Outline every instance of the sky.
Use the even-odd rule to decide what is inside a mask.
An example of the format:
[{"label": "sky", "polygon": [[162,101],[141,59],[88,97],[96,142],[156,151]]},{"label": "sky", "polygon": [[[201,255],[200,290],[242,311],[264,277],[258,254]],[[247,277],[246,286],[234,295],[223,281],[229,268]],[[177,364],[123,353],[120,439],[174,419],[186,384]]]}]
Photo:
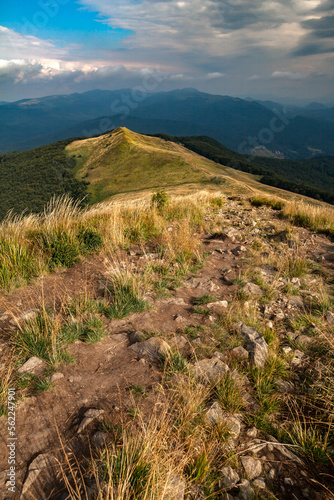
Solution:
[{"label": "sky", "polygon": [[12,101],[55,94],[66,94],[97,89],[113,89],[145,87],[148,75],[155,77],[154,92],[190,87],[215,94],[302,103],[316,101],[334,104],[334,0],[76,0],[15,0],[15,2],[1,2],[0,11],[0,101]]}]

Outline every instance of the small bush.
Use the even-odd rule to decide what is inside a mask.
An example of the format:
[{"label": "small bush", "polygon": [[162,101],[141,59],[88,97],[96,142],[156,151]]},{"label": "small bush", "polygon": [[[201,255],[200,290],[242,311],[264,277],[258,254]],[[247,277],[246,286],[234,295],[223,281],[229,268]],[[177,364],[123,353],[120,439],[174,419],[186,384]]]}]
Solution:
[{"label": "small bush", "polygon": [[7,290],[16,282],[27,281],[31,278],[38,275],[39,268],[38,270],[37,260],[25,242],[19,242],[14,239],[11,241],[6,239],[0,240],[0,287]]},{"label": "small bush", "polygon": [[90,228],[84,228],[80,227],[78,234],[78,238],[81,248],[81,253],[85,255],[96,252],[101,248],[103,244],[103,240],[101,235],[99,234],[97,230]]},{"label": "small bush", "polygon": [[210,205],[215,208],[221,208],[223,206],[224,202],[222,198],[219,197],[215,197],[210,200]]},{"label": "small bush", "polygon": [[101,303],[100,308],[100,312],[104,314],[108,319],[114,318],[121,319],[132,313],[144,311],[148,306],[147,302],[141,298],[140,288],[140,284],[138,279],[130,274],[118,272],[111,277],[111,282],[108,287],[111,298],[110,303],[107,305]]},{"label": "small bush", "polygon": [[151,202],[152,206],[154,206],[160,211],[169,204],[169,197],[166,191],[164,190],[158,190],[157,192],[152,195]]},{"label": "small bush", "polygon": [[79,241],[75,238],[68,231],[63,231],[59,228],[53,232],[39,231],[34,234],[34,239],[42,250],[49,255],[48,265],[51,270],[56,266],[63,266],[69,268],[76,264],[79,260],[80,248]]}]

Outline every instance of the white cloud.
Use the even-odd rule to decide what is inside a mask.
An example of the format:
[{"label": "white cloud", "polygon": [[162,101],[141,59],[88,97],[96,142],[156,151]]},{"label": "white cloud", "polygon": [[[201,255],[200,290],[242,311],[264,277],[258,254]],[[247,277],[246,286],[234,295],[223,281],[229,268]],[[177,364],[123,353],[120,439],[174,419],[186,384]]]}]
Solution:
[{"label": "white cloud", "polygon": [[274,71],[271,76],[272,79],[281,79],[294,80],[298,80],[303,79],[307,77],[307,75],[296,72],[284,71]]}]

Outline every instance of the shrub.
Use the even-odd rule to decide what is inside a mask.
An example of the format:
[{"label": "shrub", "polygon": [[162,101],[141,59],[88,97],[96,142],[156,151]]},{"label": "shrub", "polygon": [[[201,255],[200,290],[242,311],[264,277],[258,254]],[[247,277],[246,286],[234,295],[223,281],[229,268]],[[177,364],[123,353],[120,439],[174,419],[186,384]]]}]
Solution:
[{"label": "shrub", "polygon": [[103,240],[101,235],[99,234],[97,230],[90,228],[86,228],[80,227],[78,234],[78,238],[81,248],[81,253],[85,255],[86,254],[93,253],[97,251],[101,248],[103,244]]},{"label": "shrub", "polygon": [[20,243],[14,239],[11,241],[4,238],[0,243],[0,287],[7,290],[13,283],[21,280],[26,281],[32,277],[38,275],[38,266],[37,261],[26,243],[22,242]]},{"label": "shrub", "polygon": [[170,200],[168,195],[166,191],[164,190],[158,190],[157,192],[152,195],[151,204],[156,207],[159,211],[168,205]]},{"label": "shrub", "polygon": [[49,255],[48,267],[52,270],[56,266],[63,266],[69,268],[76,264],[79,260],[80,249],[79,242],[69,231],[62,231],[59,227],[53,232],[47,232],[42,230],[35,233],[34,238],[42,250]]}]

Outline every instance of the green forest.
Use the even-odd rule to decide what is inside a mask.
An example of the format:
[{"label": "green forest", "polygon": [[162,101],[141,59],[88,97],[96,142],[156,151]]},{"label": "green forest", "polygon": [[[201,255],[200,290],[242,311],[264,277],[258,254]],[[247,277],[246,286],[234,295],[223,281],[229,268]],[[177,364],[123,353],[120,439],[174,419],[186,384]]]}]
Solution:
[{"label": "green forest", "polygon": [[86,189],[88,183],[74,179],[73,170],[76,164],[75,160],[66,155],[65,148],[74,139],[69,139],[27,151],[0,155],[0,218],[3,219],[10,209],[15,214],[21,214],[25,209],[26,213],[42,211],[46,203],[55,195],[60,195],[67,193],[75,199],[88,201]]},{"label": "green forest", "polygon": [[155,136],[178,143],[197,153],[223,165],[252,174],[261,176],[260,181],[261,183],[297,193],[306,196],[329,203],[334,204],[334,157],[317,157],[312,159],[296,160],[283,160],[272,158],[257,157],[238,153],[227,148],[215,140],[207,136],[185,137],[175,137],[163,134],[155,134]]}]

